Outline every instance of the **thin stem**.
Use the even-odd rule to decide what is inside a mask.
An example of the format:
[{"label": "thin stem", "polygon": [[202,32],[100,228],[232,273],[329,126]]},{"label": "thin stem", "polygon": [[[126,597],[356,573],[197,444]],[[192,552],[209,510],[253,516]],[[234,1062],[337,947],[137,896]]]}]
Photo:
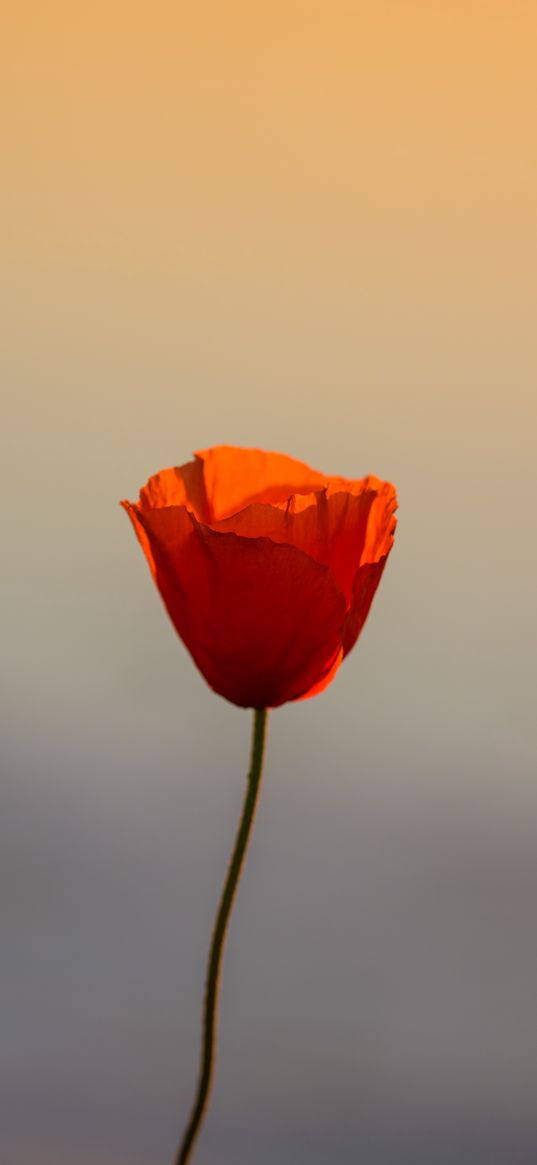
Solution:
[{"label": "thin stem", "polygon": [[246,793],[235,843],[214,926],[208,963],[203,1014],[203,1026],[200,1071],[197,1092],[191,1114],[176,1160],[176,1165],[187,1165],[207,1108],[215,1061],[216,1021],[222,958],[229,920],[252,827],[261,779],[267,719],[267,709],[255,709],[254,714],[251,759]]}]

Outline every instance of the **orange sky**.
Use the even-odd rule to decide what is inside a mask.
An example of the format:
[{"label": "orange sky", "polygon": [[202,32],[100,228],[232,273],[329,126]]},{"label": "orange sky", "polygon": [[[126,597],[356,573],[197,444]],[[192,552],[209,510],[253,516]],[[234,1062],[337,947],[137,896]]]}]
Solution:
[{"label": "orange sky", "polygon": [[[248,263],[248,250],[289,248],[304,257],[317,229],[322,262],[341,263],[347,250],[379,245],[402,247],[401,233],[442,221],[451,236],[478,232],[473,244],[486,268],[489,231],[516,210],[520,232],[534,208],[537,193],[534,145],[537,130],[536,9],[521,0],[453,3],[377,0],[373,3],[204,3],[99,3],[91,5],[51,2],[12,4],[3,34],[3,106],[7,121],[9,237],[22,250],[89,255],[101,249],[121,262],[158,257],[160,263],[207,262],[206,249],[227,262],[231,247],[240,265]],[[245,247],[236,246],[239,230]]]}]

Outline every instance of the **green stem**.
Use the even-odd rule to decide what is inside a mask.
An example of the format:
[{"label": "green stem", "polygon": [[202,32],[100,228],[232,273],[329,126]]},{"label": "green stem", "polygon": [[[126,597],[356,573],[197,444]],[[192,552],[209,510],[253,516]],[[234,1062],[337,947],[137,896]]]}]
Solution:
[{"label": "green stem", "polygon": [[207,971],[203,1017],[203,1029],[200,1070],[197,1092],[191,1114],[176,1160],[176,1165],[185,1165],[189,1160],[206,1111],[214,1069],[216,1033],[216,1016],[219,992],[222,956],[231,912],[254,818],[262,771],[267,718],[267,709],[255,709],[254,717],[251,757],[246,794],[235,843],[215,922],[212,938]]}]

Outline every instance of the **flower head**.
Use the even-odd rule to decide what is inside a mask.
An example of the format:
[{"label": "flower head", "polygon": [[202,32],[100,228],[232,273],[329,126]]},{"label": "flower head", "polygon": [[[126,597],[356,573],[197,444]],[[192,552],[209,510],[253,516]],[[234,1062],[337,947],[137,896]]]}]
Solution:
[{"label": "flower head", "polygon": [[172,622],[210,687],[236,705],[258,708],[271,707],[319,693],[331,681],[341,662],[354,645],[363,626],[393,542],[397,501],[394,487],[371,476],[354,481],[322,474],[283,454],[223,446],[196,453],[194,460],[181,467],[164,470],[149,479],[136,504],[123,500]]}]

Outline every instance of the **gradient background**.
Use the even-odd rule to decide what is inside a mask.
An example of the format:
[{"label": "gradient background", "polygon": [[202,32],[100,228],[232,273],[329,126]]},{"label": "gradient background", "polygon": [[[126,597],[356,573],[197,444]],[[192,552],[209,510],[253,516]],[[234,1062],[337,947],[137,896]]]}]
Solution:
[{"label": "gradient background", "polygon": [[385,476],[399,486],[398,539],[361,642],[325,695],[272,714],[263,802],[226,956],[218,1081],[196,1164],[225,1165],[528,1165],[537,1159],[535,606],[536,576],[537,15],[533,0],[193,0],[182,2],[11,0],[2,31],[2,433],[2,701],[0,1157],[8,1165],[168,1165],[193,1095],[203,972],[211,922],[243,791],[251,718],[211,694],[172,631],[118,499],[135,496],[150,472],[188,460],[193,449],[224,442],[285,450],[330,473]]}]

